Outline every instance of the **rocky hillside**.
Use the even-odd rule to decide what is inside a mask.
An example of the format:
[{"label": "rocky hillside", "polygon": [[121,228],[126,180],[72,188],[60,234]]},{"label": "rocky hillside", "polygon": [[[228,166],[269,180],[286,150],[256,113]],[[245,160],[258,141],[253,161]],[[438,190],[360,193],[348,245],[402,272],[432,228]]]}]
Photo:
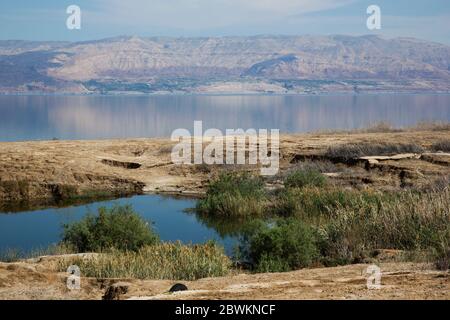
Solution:
[{"label": "rocky hillside", "polygon": [[450,91],[450,46],[408,38],[385,39],[375,36],[256,36],[251,37],[193,38],[154,38],[120,37],[94,41],[73,43],[59,42],[0,41],[0,92],[20,92],[35,91],[58,92],[179,92],[208,92],[212,90],[245,91],[247,87],[257,91],[286,92],[359,90],[375,90]]}]

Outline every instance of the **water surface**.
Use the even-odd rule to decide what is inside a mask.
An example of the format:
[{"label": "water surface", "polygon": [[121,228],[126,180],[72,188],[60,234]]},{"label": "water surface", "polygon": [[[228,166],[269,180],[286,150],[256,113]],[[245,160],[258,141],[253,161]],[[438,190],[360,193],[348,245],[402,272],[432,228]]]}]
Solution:
[{"label": "water surface", "polygon": [[320,130],[351,129],[364,128],[383,121],[388,122],[397,127],[411,126],[423,121],[450,121],[450,95],[400,94],[373,94],[371,95],[337,95],[303,96],[296,95],[200,96],[187,95],[181,96],[0,96],[0,141],[67,139],[132,138],[137,137],[168,137],[176,128],[185,128],[193,131],[193,120],[202,120],[204,128],[217,128],[221,130],[242,128],[269,129],[280,129],[282,133],[310,132]]},{"label": "water surface", "polygon": [[89,212],[96,213],[98,208],[103,206],[110,207],[116,204],[131,204],[134,210],[148,221],[152,221],[154,229],[163,241],[175,241],[179,240],[186,244],[193,243],[203,243],[210,240],[215,240],[226,248],[228,254],[231,254],[236,242],[232,238],[220,235],[211,227],[206,226],[194,213],[186,213],[185,209],[195,207],[195,200],[173,198],[154,195],[144,195],[109,201],[96,202],[88,205],[76,206],[64,208],[54,208],[10,214],[0,213],[0,253],[10,249],[16,249],[26,252],[47,247],[60,241],[63,224],[79,220]]}]

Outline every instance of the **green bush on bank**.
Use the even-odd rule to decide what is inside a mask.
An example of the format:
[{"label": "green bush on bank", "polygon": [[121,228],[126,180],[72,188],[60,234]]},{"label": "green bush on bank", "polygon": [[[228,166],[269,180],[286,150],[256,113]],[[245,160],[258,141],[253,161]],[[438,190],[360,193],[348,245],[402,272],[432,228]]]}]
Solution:
[{"label": "green bush on bank", "polygon": [[130,250],[135,251],[144,246],[158,243],[160,240],[147,221],[143,219],[134,211],[129,204],[124,206],[115,206],[109,209],[103,207],[98,209],[98,215],[89,214],[81,220],[71,224],[67,224],[62,227],[64,227],[62,243],[72,246],[77,252],[99,252],[113,248],[120,250]]},{"label": "green bush on bank", "polygon": [[249,229],[243,239],[240,250],[244,257],[252,263],[256,272],[282,272],[311,266],[318,259],[318,251],[315,242],[314,229],[310,226],[297,219],[280,219],[275,222],[269,224],[260,222],[254,224],[253,228]]}]

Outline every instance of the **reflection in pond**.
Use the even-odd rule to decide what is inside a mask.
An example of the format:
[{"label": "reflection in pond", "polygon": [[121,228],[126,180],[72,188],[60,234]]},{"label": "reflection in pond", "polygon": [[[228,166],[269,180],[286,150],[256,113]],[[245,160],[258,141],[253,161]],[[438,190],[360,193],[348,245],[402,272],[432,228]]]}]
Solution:
[{"label": "reflection in pond", "polygon": [[96,213],[99,207],[111,207],[115,204],[131,204],[134,210],[147,220],[153,222],[155,230],[163,241],[175,241],[179,240],[184,243],[204,243],[210,240],[214,240],[225,247],[227,254],[231,255],[236,244],[236,238],[232,228],[221,222],[205,222],[192,213],[187,213],[186,210],[195,207],[195,200],[166,197],[155,195],[144,195],[114,200],[97,202],[85,205],[60,208],[50,208],[11,214],[0,214],[0,252],[11,248],[26,251],[47,247],[60,241],[63,224],[79,220],[89,212]]},{"label": "reflection in pond", "polygon": [[236,238],[240,236],[242,232],[246,230],[247,226],[251,221],[253,219],[246,217],[234,217],[230,219],[230,217],[221,217],[213,216],[206,214],[194,213],[200,222],[208,228],[213,229],[223,238],[228,237],[234,237]]}]

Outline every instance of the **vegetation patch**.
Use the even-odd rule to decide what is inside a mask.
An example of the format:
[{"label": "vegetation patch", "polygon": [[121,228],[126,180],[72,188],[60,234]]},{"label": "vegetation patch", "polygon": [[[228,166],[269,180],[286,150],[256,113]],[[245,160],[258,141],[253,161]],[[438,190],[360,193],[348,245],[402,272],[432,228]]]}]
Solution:
[{"label": "vegetation patch", "polygon": [[125,206],[115,206],[109,209],[103,207],[98,209],[98,215],[89,214],[80,221],[70,224],[64,225],[63,239],[62,242],[67,245],[73,246],[76,251],[81,252],[99,252],[113,248],[120,250],[127,250],[136,251],[146,245],[151,245],[159,242],[159,238],[152,229],[148,222],[141,218],[138,214],[134,212],[131,206],[127,205]]},{"label": "vegetation patch", "polygon": [[[345,191],[333,188],[306,187],[281,189],[272,201],[272,211],[278,218],[275,223],[268,221],[262,222],[244,235],[245,248],[238,251],[238,256],[252,262],[256,271],[284,271],[317,264],[332,266],[370,261],[372,252],[379,249],[394,249],[410,252],[425,252],[432,253],[430,257],[440,269],[445,268],[449,265],[450,215],[450,191],[422,193],[415,192],[383,193],[364,191]],[[290,256],[300,255],[309,252],[308,259],[304,258],[305,263],[292,263]],[[308,241],[308,251],[300,245],[287,244],[282,241],[293,241],[294,238],[300,241]],[[283,250],[284,246],[289,246],[289,252]],[[298,235],[306,238],[297,239]],[[303,231],[307,229],[311,232]]]},{"label": "vegetation patch", "polygon": [[30,183],[26,180],[21,180],[17,181],[15,180],[11,180],[9,181],[0,181],[0,188],[3,189],[3,193],[7,195],[10,199],[11,200],[19,199],[23,199],[27,200],[29,197]]},{"label": "vegetation patch", "polygon": [[143,247],[136,251],[124,251],[113,249],[93,257],[77,258],[62,260],[59,264],[58,269],[63,272],[72,264],[79,266],[82,271],[82,276],[100,278],[121,278],[144,279],[167,280],[194,280],[209,277],[217,277],[229,274],[231,267],[231,262],[228,257],[224,254],[223,248],[211,242],[203,245],[192,245],[188,246],[178,243],[163,243]]},{"label": "vegetation patch", "polygon": [[450,140],[442,140],[438,142],[437,142],[432,145],[431,149],[436,152],[450,152]]},{"label": "vegetation patch", "polygon": [[424,149],[420,146],[415,144],[382,144],[361,143],[357,144],[348,144],[337,146],[329,147],[325,155],[328,158],[343,161],[347,161],[366,156],[386,156],[404,153],[423,153]]},{"label": "vegetation patch", "polygon": [[77,187],[73,185],[59,184],[50,184],[49,187],[54,199],[56,202],[67,201],[71,199],[74,199],[79,197],[79,193]]},{"label": "vegetation patch", "polygon": [[198,201],[196,211],[201,214],[208,214],[220,216],[259,216],[263,215],[268,200],[263,181],[260,177],[256,177],[249,174],[243,173],[239,174],[235,173],[222,173],[217,180],[213,181],[209,186],[205,198]]},{"label": "vegetation patch", "polygon": [[310,226],[297,219],[281,219],[271,223],[258,222],[246,232],[239,250],[239,254],[252,263],[256,272],[283,272],[311,266],[318,259],[318,251],[315,242],[314,229]]},{"label": "vegetation patch", "polygon": [[356,206],[338,207],[328,221],[318,226],[320,231],[318,231],[321,254],[325,265],[332,265],[359,262],[367,252],[376,249],[384,248],[410,251],[419,250],[435,251],[444,254],[449,250],[448,242],[450,223],[450,192],[424,194],[406,193],[389,201],[375,202],[361,202]]},{"label": "vegetation patch", "polygon": [[37,248],[28,251],[22,250],[15,248],[11,248],[0,251],[0,261],[8,263],[15,262],[26,259],[31,259],[40,257],[44,256],[61,255],[70,254],[74,252],[73,248],[62,244],[58,244],[54,245],[51,245],[47,247]]},{"label": "vegetation patch", "polygon": [[326,185],[327,181],[326,177],[319,171],[314,169],[308,170],[296,170],[292,172],[285,178],[284,183],[285,187],[290,188],[301,188],[311,186],[318,187],[322,187]]}]

